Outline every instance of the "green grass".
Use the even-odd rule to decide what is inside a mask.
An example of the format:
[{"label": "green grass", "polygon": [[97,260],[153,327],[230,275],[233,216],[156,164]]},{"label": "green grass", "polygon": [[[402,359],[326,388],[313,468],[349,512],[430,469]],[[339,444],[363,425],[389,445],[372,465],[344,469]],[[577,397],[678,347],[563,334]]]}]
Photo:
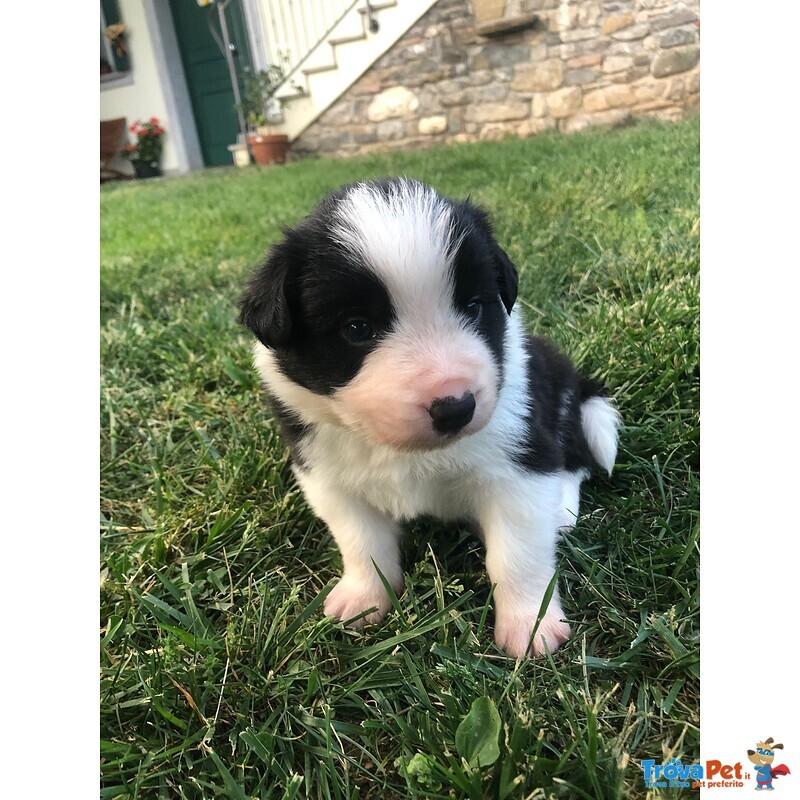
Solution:
[{"label": "green grass", "polygon": [[[427,798],[644,798],[641,759],[697,758],[699,745],[698,394],[699,125],[693,122],[390,154],[344,161],[305,161],[282,168],[214,171],[156,182],[107,185],[102,192],[102,478],[101,717],[102,797]],[[323,617],[320,603],[340,572],[340,558],[328,533],[308,509],[290,474],[286,455],[249,363],[250,336],[235,324],[235,305],[245,276],[284,226],[296,223],[329,189],[354,179],[388,174],[416,176],[455,197],[470,195],[492,212],[499,238],[521,270],[520,298],[530,329],[551,337],[583,368],[601,377],[616,395],[625,423],[617,469],[612,479],[596,478],[585,492],[584,517],[559,545],[562,598],[573,627],[573,639],[551,658],[514,662],[493,645],[491,599],[480,543],[463,530],[416,522],[405,541],[406,587],[384,624],[362,632],[349,631]],[[480,734],[499,743],[489,759],[471,757],[469,708],[483,696]]]}]

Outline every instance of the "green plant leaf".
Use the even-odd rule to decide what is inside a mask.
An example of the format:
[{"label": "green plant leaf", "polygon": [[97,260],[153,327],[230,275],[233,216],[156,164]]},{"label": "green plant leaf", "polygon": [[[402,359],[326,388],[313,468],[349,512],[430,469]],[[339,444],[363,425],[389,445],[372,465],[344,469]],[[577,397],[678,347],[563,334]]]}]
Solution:
[{"label": "green plant leaf", "polygon": [[459,725],[456,734],[456,746],[460,756],[472,767],[483,767],[493,764],[499,757],[499,736],[501,728],[500,716],[494,703],[490,698],[485,696],[477,699],[473,702],[470,711]]}]

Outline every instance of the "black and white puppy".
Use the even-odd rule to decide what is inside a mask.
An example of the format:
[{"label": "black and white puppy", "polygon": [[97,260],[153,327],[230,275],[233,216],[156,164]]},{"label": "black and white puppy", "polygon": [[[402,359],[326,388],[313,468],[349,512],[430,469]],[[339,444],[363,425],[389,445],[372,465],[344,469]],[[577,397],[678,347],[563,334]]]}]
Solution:
[{"label": "black and white puppy", "polygon": [[476,523],[485,541],[487,574],[495,585],[495,638],[499,646],[515,657],[555,650],[570,634],[556,590],[533,637],[539,609],[554,574],[558,529],[576,521],[581,484],[595,465],[611,473],[617,450],[618,414],[599,383],[582,375],[547,341],[525,335],[516,303],[518,272],[494,238],[486,213],[468,201],[456,202],[413,180],[390,179],[351,184],[333,193],[271,249],[263,265],[253,274],[242,301],[240,321],[256,335],[255,363],[293,456],[293,471],[311,507],[328,526],[343,556],[344,574],[326,599],[325,612],[351,624],[379,621],[391,605],[375,566],[399,593],[404,583],[399,551],[401,523],[423,514]]}]

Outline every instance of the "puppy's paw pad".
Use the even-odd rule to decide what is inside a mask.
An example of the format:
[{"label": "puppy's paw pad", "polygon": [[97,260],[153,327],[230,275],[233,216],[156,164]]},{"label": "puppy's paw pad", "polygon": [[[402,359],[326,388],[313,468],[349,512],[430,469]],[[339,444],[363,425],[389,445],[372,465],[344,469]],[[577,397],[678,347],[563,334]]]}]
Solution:
[{"label": "puppy's paw pad", "polygon": [[495,639],[498,645],[510,655],[519,658],[531,655],[538,656],[547,652],[554,653],[561,644],[567,641],[570,635],[570,626],[560,618],[564,615],[560,613],[547,613],[540,622],[531,644],[531,634],[536,623],[536,615],[509,620],[499,620],[496,625],[495,634]]},{"label": "puppy's paw pad", "polygon": [[[347,623],[349,627],[360,627],[366,624],[373,624],[381,621],[390,607],[389,597],[382,585],[378,587],[368,586],[353,580],[343,577],[328,595],[324,604],[324,610],[325,614]],[[362,613],[372,608],[369,614]]]}]

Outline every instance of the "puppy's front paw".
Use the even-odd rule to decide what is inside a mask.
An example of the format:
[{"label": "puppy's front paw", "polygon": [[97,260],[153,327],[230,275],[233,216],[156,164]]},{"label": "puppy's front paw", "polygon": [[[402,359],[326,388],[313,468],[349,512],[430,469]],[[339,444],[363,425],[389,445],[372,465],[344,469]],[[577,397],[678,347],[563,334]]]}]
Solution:
[{"label": "puppy's front paw", "polygon": [[561,620],[563,613],[560,609],[555,613],[549,612],[542,618],[531,643],[531,635],[536,623],[537,613],[526,615],[498,615],[495,627],[495,640],[499,646],[510,655],[518,658],[530,655],[538,656],[548,651],[552,653],[570,637],[570,626]]},{"label": "puppy's front paw", "polygon": [[[347,622],[350,627],[361,627],[366,623],[373,624],[381,621],[390,607],[390,599],[383,585],[377,585],[363,582],[345,575],[327,596],[324,605],[324,611],[326,615],[332,616],[343,622]],[[364,612],[373,609],[370,613],[364,615]]]}]

